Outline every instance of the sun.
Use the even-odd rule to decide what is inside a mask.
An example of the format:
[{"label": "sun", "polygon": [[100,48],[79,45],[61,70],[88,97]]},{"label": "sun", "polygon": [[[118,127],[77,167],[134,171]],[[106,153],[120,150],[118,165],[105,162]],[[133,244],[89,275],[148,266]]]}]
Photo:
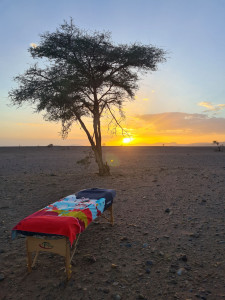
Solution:
[{"label": "sun", "polygon": [[135,139],[132,137],[127,137],[122,139],[124,140],[123,141],[122,140],[123,144],[128,144]]}]

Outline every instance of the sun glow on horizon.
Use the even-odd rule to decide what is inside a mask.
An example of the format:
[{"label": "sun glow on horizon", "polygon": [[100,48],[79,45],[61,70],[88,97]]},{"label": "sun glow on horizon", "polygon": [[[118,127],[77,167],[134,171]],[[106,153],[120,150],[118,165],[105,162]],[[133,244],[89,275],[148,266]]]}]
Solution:
[{"label": "sun glow on horizon", "polygon": [[125,137],[127,138],[123,138],[122,142],[124,143],[122,144],[127,144],[131,143],[134,139],[133,137]]}]

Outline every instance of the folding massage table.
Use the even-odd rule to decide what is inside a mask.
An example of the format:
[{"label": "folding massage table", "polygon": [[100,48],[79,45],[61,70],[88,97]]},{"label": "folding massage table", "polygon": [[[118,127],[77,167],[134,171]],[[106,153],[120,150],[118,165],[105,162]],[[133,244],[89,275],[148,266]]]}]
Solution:
[{"label": "folding massage table", "polygon": [[[70,195],[30,215],[18,223],[12,230],[12,238],[14,239],[18,233],[26,236],[26,245],[28,268],[28,272],[31,272],[32,268],[35,264],[37,258],[40,251],[50,252],[58,254],[65,257],[65,267],[68,281],[71,276],[71,262],[76,249],[77,243],[80,235],[89,224],[98,217],[101,216],[108,220],[112,226],[114,221],[113,214],[113,200],[116,194],[115,190],[94,188],[92,189],[83,190],[75,194]],[[109,216],[102,215],[105,211],[109,211]],[[33,262],[32,261],[32,252],[36,252]]]}]

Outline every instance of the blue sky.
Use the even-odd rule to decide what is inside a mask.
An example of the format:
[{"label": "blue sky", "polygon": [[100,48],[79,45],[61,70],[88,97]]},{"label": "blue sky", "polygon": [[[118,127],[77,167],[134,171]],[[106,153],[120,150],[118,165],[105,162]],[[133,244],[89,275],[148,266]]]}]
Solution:
[{"label": "blue sky", "polygon": [[[140,88],[136,95],[137,102],[125,106],[128,125],[137,112],[140,119],[148,115],[163,116],[168,121],[165,126],[175,128],[171,123],[171,116],[187,116],[196,121],[189,124],[190,134],[186,136],[186,141],[177,135],[173,135],[166,139],[166,143],[196,143],[197,139],[190,139],[196,134],[201,135],[200,142],[210,143],[212,138],[225,142],[225,128],[221,133],[221,128],[215,129],[209,137],[207,128],[214,121],[219,124],[225,124],[225,1],[219,0],[178,0],[116,0],[112,1],[88,0],[66,0],[62,1],[54,0],[19,0],[0,0],[0,35],[1,39],[0,56],[0,124],[0,145],[33,145],[50,143],[65,144],[86,144],[86,138],[79,129],[74,128],[67,141],[61,141],[58,133],[61,126],[44,122],[42,116],[32,113],[32,109],[28,106],[18,109],[9,106],[8,92],[11,88],[16,86],[13,77],[24,72],[32,62],[27,49],[31,43],[38,43],[40,34],[46,31],[53,31],[64,21],[72,17],[78,27],[88,30],[108,31],[112,32],[112,40],[116,43],[127,43],[140,42],[144,44],[152,44],[168,51],[168,59],[166,63],[159,65],[159,70],[143,77],[139,84]],[[142,130],[147,130],[148,135],[160,133],[157,129],[158,123],[150,123]],[[196,130],[195,124],[198,116],[198,122],[204,121],[202,128],[202,133]],[[108,136],[106,131],[103,135],[107,145],[117,138]],[[48,134],[43,137],[43,126]],[[148,118],[152,122],[156,118]],[[135,135],[142,135],[142,131]],[[155,131],[151,131],[154,126]],[[160,138],[159,143],[163,142]]]}]

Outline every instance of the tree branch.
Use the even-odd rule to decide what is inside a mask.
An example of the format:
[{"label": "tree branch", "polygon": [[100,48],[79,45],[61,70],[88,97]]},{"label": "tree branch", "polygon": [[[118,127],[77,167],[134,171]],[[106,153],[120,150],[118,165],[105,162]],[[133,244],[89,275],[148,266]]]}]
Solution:
[{"label": "tree branch", "polygon": [[112,117],[112,118],[115,122],[117,126],[121,129],[123,137],[124,136],[126,135],[130,137],[130,134],[122,127],[117,119],[110,108],[108,104],[106,104],[107,107]]}]

